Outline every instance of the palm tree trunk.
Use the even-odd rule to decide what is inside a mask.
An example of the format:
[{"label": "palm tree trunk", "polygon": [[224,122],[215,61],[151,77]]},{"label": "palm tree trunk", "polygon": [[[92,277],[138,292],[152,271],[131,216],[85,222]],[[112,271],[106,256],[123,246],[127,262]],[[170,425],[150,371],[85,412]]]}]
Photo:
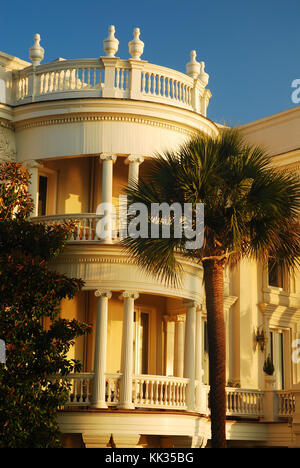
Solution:
[{"label": "palm tree trunk", "polygon": [[211,414],[212,448],[226,448],[226,397],[225,393],[226,377],[226,360],[224,312],[223,299],[224,289],[223,272],[224,266],[222,262],[217,260],[211,259],[203,261],[206,301],[208,338],[209,356],[210,409]]}]

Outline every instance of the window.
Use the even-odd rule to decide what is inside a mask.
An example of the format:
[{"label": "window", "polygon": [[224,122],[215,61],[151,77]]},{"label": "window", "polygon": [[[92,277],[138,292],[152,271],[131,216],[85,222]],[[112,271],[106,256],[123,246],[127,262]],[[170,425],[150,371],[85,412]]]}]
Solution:
[{"label": "window", "polygon": [[283,389],[285,386],[284,349],[284,335],[283,331],[279,330],[271,330],[270,333],[270,354],[274,367],[274,375],[276,379],[276,389]]},{"label": "window", "polygon": [[149,313],[138,309],[135,311],[134,318],[134,371],[136,375],[143,374],[148,374],[149,343]]},{"label": "window", "polygon": [[268,285],[270,286],[279,288],[283,288],[284,284],[284,277],[282,268],[275,264],[273,260],[269,258],[268,265]]},{"label": "window", "polygon": [[39,176],[39,193],[38,212],[38,216],[44,216],[46,215],[47,201],[47,196],[48,178],[45,176]]}]

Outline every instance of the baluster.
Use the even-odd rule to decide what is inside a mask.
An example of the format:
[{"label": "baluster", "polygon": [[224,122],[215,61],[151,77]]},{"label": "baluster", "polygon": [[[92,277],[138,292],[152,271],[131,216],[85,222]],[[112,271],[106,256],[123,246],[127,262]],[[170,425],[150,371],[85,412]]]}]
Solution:
[{"label": "baluster", "polygon": [[113,379],[109,378],[107,380],[107,403],[111,403],[112,401],[111,397],[112,389],[112,380]]},{"label": "baluster", "polygon": [[159,382],[160,386],[160,393],[159,398],[160,396],[159,403],[161,407],[163,404],[163,381],[161,381]]},{"label": "baluster", "polygon": [[162,96],[165,97],[166,95],[166,79],[163,75],[162,79],[163,77],[162,86],[163,84],[162,89]]},{"label": "baluster", "polygon": [[153,94],[155,95],[159,94],[157,93],[158,85],[157,81],[158,79],[158,75],[153,75]]},{"label": "baluster", "polygon": [[84,402],[83,395],[83,379],[81,379],[79,380],[80,388],[80,393],[79,400],[82,404]]},{"label": "baluster", "polygon": [[87,226],[87,219],[85,218],[83,219],[82,232],[82,241],[86,240],[87,229],[86,224]]},{"label": "baluster", "polygon": [[49,75],[50,74],[46,73],[44,75],[44,94],[47,94],[48,90],[48,79]]},{"label": "baluster", "polygon": [[157,92],[158,96],[161,96],[161,75],[157,75]]},{"label": "baluster", "polygon": [[87,88],[90,88],[91,87],[90,76],[91,69],[89,67],[87,70]]},{"label": "baluster", "polygon": [[77,230],[76,241],[80,241],[81,227],[81,220],[79,220],[77,224]]},{"label": "baluster", "polygon": [[118,399],[118,379],[114,379],[113,384],[114,382],[113,398],[113,402],[116,403],[117,403]]},{"label": "baluster", "polygon": [[159,385],[157,380],[155,383],[154,397],[154,401],[155,405],[158,405],[159,403]]},{"label": "baluster", "polygon": [[145,72],[142,72],[142,76],[141,87],[141,91],[142,93],[145,92],[145,82],[146,76]]},{"label": "baluster", "polygon": [[88,377],[86,380],[86,392],[85,403],[88,404],[90,403],[89,392],[89,388],[90,380]]},{"label": "baluster", "polygon": [[174,396],[175,388],[173,380],[170,384],[170,405],[174,406]]},{"label": "baluster", "polygon": [[88,240],[92,240],[92,219],[90,216],[88,219],[89,224],[88,231]]},{"label": "baluster", "polygon": [[65,78],[66,80],[65,74],[66,76],[65,70],[62,70],[60,73],[60,89],[61,91],[65,91]]},{"label": "baluster", "polygon": [[124,88],[124,81],[125,69],[121,69],[120,71],[121,75],[120,88],[121,89],[123,90]]},{"label": "baluster", "polygon": [[146,380],[145,383],[146,387],[145,385],[145,404],[149,404],[149,380]]},{"label": "baluster", "polygon": [[56,92],[58,88],[58,72],[56,72],[58,71],[54,72],[54,77],[53,88],[53,92]]},{"label": "baluster", "polygon": [[115,77],[116,83],[115,87],[118,88],[119,88],[119,84],[120,80],[119,73],[120,70],[117,68],[116,67],[115,73]]}]

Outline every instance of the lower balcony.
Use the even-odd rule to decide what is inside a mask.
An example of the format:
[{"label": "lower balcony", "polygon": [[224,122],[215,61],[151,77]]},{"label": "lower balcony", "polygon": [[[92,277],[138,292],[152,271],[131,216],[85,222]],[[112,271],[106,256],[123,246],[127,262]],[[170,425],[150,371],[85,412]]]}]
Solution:
[{"label": "lower balcony", "polygon": [[[187,397],[188,388],[191,384],[190,379],[183,378],[149,375],[137,375],[132,377],[132,401],[133,409],[165,410],[169,411],[174,410],[185,412],[190,410]],[[227,416],[232,417],[250,419],[260,419],[264,416],[263,407],[264,392],[259,390],[226,387]],[[74,408],[83,410],[93,406],[93,387],[94,373],[79,373],[66,377],[70,384],[68,399],[64,409]],[[105,374],[106,382],[105,400],[107,408],[119,408],[121,404],[120,393],[122,374]],[[209,417],[209,386],[194,382],[194,391],[193,412]],[[289,394],[280,391],[278,414],[285,418],[292,409]]]}]

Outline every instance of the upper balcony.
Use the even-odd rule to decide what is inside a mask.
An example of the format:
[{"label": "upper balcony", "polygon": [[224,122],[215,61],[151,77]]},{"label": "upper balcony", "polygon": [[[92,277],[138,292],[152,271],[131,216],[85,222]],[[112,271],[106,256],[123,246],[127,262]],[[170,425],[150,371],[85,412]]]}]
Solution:
[{"label": "upper balcony", "polygon": [[207,87],[209,76],[204,70],[204,62],[197,62],[195,50],[191,52],[191,60],[186,66],[186,74],[141,60],[145,44],[139,39],[140,32],[137,27],[134,31],[134,38],[129,44],[130,60],[122,60],[116,56],[118,49],[119,42],[115,37],[115,27],[110,25],[108,38],[103,41],[104,50],[107,55],[94,59],[85,59],[67,60],[60,58],[46,64],[40,64],[44,57],[44,50],[40,44],[40,37],[37,33],[34,38],[34,44],[29,50],[29,54],[32,64],[24,68],[9,66],[7,60],[2,64],[3,70],[0,75],[2,94],[0,101],[11,106],[17,106],[42,101],[81,98],[116,98],[149,101],[175,106],[192,111],[205,116],[211,94]]}]

